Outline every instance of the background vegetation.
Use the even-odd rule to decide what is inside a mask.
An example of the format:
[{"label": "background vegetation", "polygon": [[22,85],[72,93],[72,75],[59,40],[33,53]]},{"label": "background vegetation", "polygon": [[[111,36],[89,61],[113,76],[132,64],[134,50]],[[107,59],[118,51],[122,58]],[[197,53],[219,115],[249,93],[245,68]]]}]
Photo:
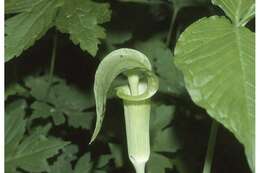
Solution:
[{"label": "background vegetation", "polygon": [[[190,25],[201,18],[216,15],[222,16],[226,14],[221,9],[207,0],[112,0],[107,2],[86,0],[5,0],[5,7],[5,101],[6,106],[5,125],[5,160],[6,172],[12,172],[85,173],[115,173],[119,172],[130,173],[135,172],[127,157],[127,153],[122,102],[115,98],[112,90],[108,102],[107,113],[102,130],[94,144],[88,145],[93,131],[95,120],[95,108],[93,90],[94,75],[98,64],[106,54],[118,48],[127,47],[139,50],[149,57],[160,80],[160,88],[154,99],[150,125],[151,131],[151,156],[147,166],[147,173],[191,173],[202,172],[206,153],[212,119],[203,108],[196,105],[192,100],[186,88],[182,72],[178,70],[173,62],[176,43],[181,33]],[[244,151],[244,147],[230,131],[219,123],[212,173],[251,173]],[[254,19],[245,26],[254,32]],[[120,78],[113,85],[117,85],[124,79]]]}]

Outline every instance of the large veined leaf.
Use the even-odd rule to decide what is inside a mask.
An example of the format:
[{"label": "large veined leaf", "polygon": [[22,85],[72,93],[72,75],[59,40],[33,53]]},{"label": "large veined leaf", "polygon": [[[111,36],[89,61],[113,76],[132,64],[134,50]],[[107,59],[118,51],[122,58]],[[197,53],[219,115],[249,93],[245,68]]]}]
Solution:
[{"label": "large veined leaf", "polygon": [[57,17],[56,24],[57,27],[61,32],[70,34],[70,38],[74,44],[78,44],[82,50],[87,51],[93,56],[95,56],[98,49],[98,44],[100,43],[100,39],[104,39],[106,35],[105,36],[105,31],[103,27],[98,25],[109,21],[110,19],[111,12],[109,9],[109,4],[105,3],[97,3],[90,0],[76,0],[72,1],[70,0],[66,0],[64,5],[59,13]]},{"label": "large veined leaf", "polygon": [[220,7],[224,10],[226,14],[232,21],[232,22],[238,26],[244,26],[248,21],[254,17],[255,13],[255,1],[253,0],[212,0],[212,2]]},{"label": "large veined leaf", "polygon": [[248,29],[243,27],[237,27],[224,17],[213,16],[209,18],[204,18],[194,23],[183,33],[178,41],[176,48],[175,62],[177,66],[184,74],[186,86],[194,102],[206,109],[209,115],[221,123],[235,135],[240,142],[244,145],[249,164],[252,170],[254,169],[254,103],[254,89],[255,85],[254,78],[254,63],[255,59],[254,50],[254,33]]},{"label": "large veined leaf", "polygon": [[20,55],[22,52],[30,47],[34,44],[36,40],[40,39],[45,33],[53,24],[53,20],[56,14],[58,7],[62,6],[62,1],[50,0],[42,0],[37,3],[33,3],[30,8],[25,6],[26,10],[24,12],[14,16],[8,19],[5,23],[5,61],[8,61],[15,57]]}]

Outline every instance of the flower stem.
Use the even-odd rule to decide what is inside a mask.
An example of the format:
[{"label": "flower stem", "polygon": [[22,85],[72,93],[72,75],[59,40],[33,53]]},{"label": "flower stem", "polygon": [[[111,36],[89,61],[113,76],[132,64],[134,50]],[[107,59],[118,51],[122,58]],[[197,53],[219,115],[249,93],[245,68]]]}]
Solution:
[{"label": "flower stem", "polygon": [[171,41],[173,29],[176,19],[178,12],[179,11],[177,7],[176,9],[173,10],[175,11],[173,11],[170,25],[166,41],[167,48],[168,46],[169,48]]},{"label": "flower stem", "polygon": [[57,38],[57,34],[55,31],[53,41],[52,53],[50,67],[48,79],[48,87],[47,92],[45,97],[47,98],[50,92],[51,86],[52,84],[54,71],[56,58],[57,42],[58,36]]},{"label": "flower stem", "polygon": [[207,150],[206,157],[204,164],[203,173],[210,173],[211,171],[212,163],[214,154],[214,150],[216,142],[218,127],[218,123],[214,120],[213,119],[211,127],[209,140],[208,142],[208,146]]},{"label": "flower stem", "polygon": [[135,167],[136,173],[145,173],[145,162],[141,163],[135,164]]},{"label": "flower stem", "polygon": [[54,70],[55,66],[56,57],[57,41],[57,35],[56,33],[54,34],[53,43],[52,54],[50,68],[48,81],[49,83],[49,85],[51,85],[53,77]]}]

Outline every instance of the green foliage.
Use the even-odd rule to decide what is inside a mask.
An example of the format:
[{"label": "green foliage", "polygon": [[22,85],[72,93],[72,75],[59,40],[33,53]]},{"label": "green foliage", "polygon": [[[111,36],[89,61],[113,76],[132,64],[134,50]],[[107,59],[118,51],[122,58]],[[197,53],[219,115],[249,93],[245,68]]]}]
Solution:
[{"label": "green foliage", "polygon": [[239,0],[235,1],[229,0],[212,0],[212,2],[222,8],[222,10],[224,10],[226,14],[236,26],[245,26],[249,20],[251,20],[255,15],[255,4],[254,0]]},{"label": "green foliage", "polygon": [[7,14],[10,13],[20,13],[7,19],[5,26],[5,61],[8,61],[15,57],[19,56],[22,52],[30,47],[48,31],[52,27],[55,25],[61,32],[70,34],[70,37],[74,44],[80,44],[81,49],[89,52],[93,56],[95,56],[98,49],[99,39],[105,38],[105,33],[103,28],[98,25],[106,22],[110,20],[110,12],[108,4],[96,3],[89,0],[85,1],[81,0],[74,1],[66,0],[42,0],[38,1],[30,0],[24,0],[20,1],[12,0],[7,0],[5,8]]},{"label": "green foliage", "polygon": [[[152,99],[150,123],[150,157],[146,167],[146,173],[187,173],[202,172],[205,161],[212,118],[219,123],[213,159],[213,164],[207,160],[212,172],[237,173],[254,172],[255,102],[254,84],[255,38],[254,28],[255,0],[183,0],[126,0],[106,1],[84,0],[5,0],[5,120],[5,173],[100,173],[135,172],[127,156],[127,144],[122,105],[115,97],[117,90],[108,90],[116,87],[126,84],[125,76],[120,75],[111,83],[115,76],[110,74],[118,70],[119,61],[107,62],[108,68],[100,78],[110,77],[98,86],[106,89],[102,99],[108,98],[106,109],[102,105],[101,112],[110,115],[104,120],[101,132],[93,144],[89,144],[95,126],[96,106],[94,99],[94,77],[100,62],[111,51],[121,48],[133,48],[143,53],[152,64],[140,64],[141,58],[133,58],[132,64],[120,61],[126,68],[143,67],[152,68],[159,80],[159,91]],[[53,46],[52,39],[57,38],[57,46]],[[51,59],[51,50],[55,58]],[[118,71],[125,71],[125,68]],[[145,76],[145,72],[140,73]]]},{"label": "green foliage", "polygon": [[[82,127],[88,129],[91,127],[92,121],[94,117],[94,112],[90,111],[85,112],[85,110],[89,108],[94,107],[94,101],[92,93],[82,94],[82,91],[78,90],[72,86],[67,85],[65,81],[57,77],[53,78],[53,85],[49,88],[49,82],[46,75],[39,77],[30,77],[25,80],[26,86],[30,88],[30,93],[36,100],[31,106],[33,111],[31,119],[52,117],[55,124],[58,125],[65,123],[65,117],[69,118],[68,119],[68,124],[76,128]],[[36,86],[42,86],[40,88]]]},{"label": "green foliage", "polygon": [[[8,61],[17,56],[18,56],[25,50],[32,46],[35,42],[37,40],[43,36],[49,28],[53,26],[53,21],[58,9],[62,4],[62,1],[52,0],[41,0],[28,7],[20,13],[8,19],[5,24],[5,61]],[[13,9],[15,13],[22,10],[16,10]]]},{"label": "green foliage", "polygon": [[135,44],[135,48],[140,51],[147,55],[147,56],[153,63],[153,64],[155,71],[159,77],[159,91],[175,95],[180,95],[184,93],[185,91],[184,83],[182,73],[177,69],[173,63],[171,63],[173,55],[171,51],[161,39],[157,37],[148,40],[144,42],[138,42]]},{"label": "green foliage", "polygon": [[[248,15],[243,15],[244,13],[252,15],[251,9],[245,8],[246,12],[240,12],[237,6],[229,6],[230,3],[237,4],[232,1],[215,1],[220,5],[225,2],[227,6],[223,7],[227,14],[233,20],[233,24],[224,17],[219,17],[215,16],[208,18],[204,18],[191,25],[181,36],[178,41],[175,52],[176,64],[184,74],[186,86],[194,102],[206,109],[210,116],[211,116],[221,123],[233,133],[241,143],[245,146],[245,150],[251,169],[254,170],[254,132],[255,114],[254,110],[255,102],[255,95],[254,90],[255,86],[254,63],[255,63],[254,46],[255,34],[245,27],[237,27],[239,23],[247,22],[249,18]],[[238,3],[245,1],[235,1]],[[236,14],[233,18],[232,14]],[[227,9],[231,11],[226,12]]]},{"label": "green foliage", "polygon": [[75,45],[79,44],[81,49],[89,52],[92,56],[96,55],[98,48],[98,44],[100,43],[99,39],[105,39],[105,29],[98,25],[106,22],[110,20],[110,15],[111,11],[109,9],[109,5],[104,3],[97,3],[90,0],[78,0],[74,1],[66,0],[64,5],[61,9],[57,17],[56,21],[56,25],[59,30],[64,33],[70,33],[70,38]]},{"label": "green foliage", "polygon": [[17,100],[17,101],[8,106],[6,111],[5,125],[6,123],[5,130],[5,140],[6,138],[5,145],[5,171],[10,173],[15,172],[16,168],[18,167],[28,171],[34,172],[49,171],[49,167],[46,159],[51,157],[58,153],[59,150],[69,143],[52,137],[48,137],[43,133],[47,130],[41,129],[36,129],[32,134],[24,136],[25,131],[26,121],[24,118],[25,113],[24,110],[26,105],[24,100]]}]

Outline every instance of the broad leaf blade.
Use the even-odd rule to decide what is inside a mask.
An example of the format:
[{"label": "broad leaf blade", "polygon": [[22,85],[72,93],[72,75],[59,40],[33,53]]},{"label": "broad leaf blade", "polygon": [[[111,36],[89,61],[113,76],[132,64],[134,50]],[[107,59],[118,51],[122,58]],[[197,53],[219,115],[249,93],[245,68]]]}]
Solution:
[{"label": "broad leaf blade", "polygon": [[119,49],[110,53],[103,59],[98,68],[95,75],[94,92],[95,96],[96,104],[97,117],[95,130],[91,140],[91,142],[95,139],[97,135],[100,130],[103,120],[105,112],[105,110],[107,94],[112,83],[115,78],[121,73],[127,70],[129,70],[139,68],[149,71],[151,71],[152,68],[150,63],[148,59],[145,55],[138,51],[132,49],[122,48],[124,49]]},{"label": "broad leaf blade", "polygon": [[209,18],[204,18],[193,24],[183,33],[178,42],[176,48],[176,65],[184,74],[186,86],[194,102],[206,109],[209,115],[221,123],[234,134],[241,143],[245,146],[245,150],[251,169],[254,169],[254,113],[254,91],[255,87],[254,74],[255,63],[254,46],[254,40],[255,34],[246,28],[240,28],[236,27],[223,17],[218,17],[214,16]]},{"label": "broad leaf blade", "polygon": [[254,17],[255,13],[255,1],[253,0],[212,0],[213,3],[217,5],[224,10],[226,14],[232,21],[234,23],[238,26],[244,26],[248,21]]}]

